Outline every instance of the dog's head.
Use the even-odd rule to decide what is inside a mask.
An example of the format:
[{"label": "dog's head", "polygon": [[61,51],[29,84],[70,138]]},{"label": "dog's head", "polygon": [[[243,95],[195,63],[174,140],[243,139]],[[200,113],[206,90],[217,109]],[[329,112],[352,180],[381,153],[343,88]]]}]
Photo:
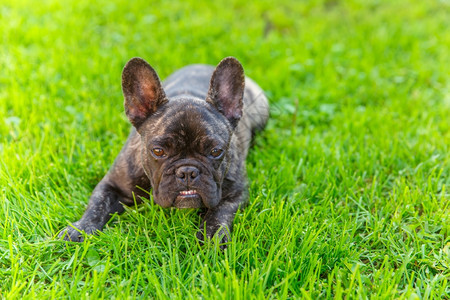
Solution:
[{"label": "dog's head", "polygon": [[179,97],[171,99],[167,98],[157,74],[147,62],[139,58],[133,58],[125,66],[122,76],[122,86],[125,99],[124,105],[127,116],[141,137],[141,152],[143,166],[152,185],[154,202],[164,207],[194,208],[205,207],[211,208],[217,205],[221,198],[222,184],[229,165],[236,156],[230,148],[233,133],[242,115],[245,78],[242,66],[235,58],[229,57],[220,62],[212,74],[207,98],[201,100],[194,97]]}]

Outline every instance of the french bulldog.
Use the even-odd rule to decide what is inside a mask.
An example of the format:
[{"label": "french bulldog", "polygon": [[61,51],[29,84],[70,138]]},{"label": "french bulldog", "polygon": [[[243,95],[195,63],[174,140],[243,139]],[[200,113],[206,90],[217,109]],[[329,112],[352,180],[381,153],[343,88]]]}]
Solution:
[{"label": "french bulldog", "polygon": [[237,59],[228,56],[215,67],[207,65],[191,65],[178,70],[161,83],[155,70],[142,58],[133,58],[125,65],[122,75],[122,86],[126,115],[133,126],[125,144],[108,172],[95,188],[90,198],[88,206],[82,217],[60,233],[59,237],[69,241],[83,241],[82,231],[89,235],[101,230],[114,213],[123,213],[125,205],[129,206],[142,201],[141,197],[148,197],[148,191],[152,190],[153,201],[163,207],[190,208],[202,208],[205,212],[197,237],[201,242],[216,235],[221,243],[226,243],[229,239],[234,217],[238,209],[247,199],[245,159],[254,133],[263,129],[268,119],[269,109],[268,101],[262,89],[252,80],[244,76],[243,68]]}]

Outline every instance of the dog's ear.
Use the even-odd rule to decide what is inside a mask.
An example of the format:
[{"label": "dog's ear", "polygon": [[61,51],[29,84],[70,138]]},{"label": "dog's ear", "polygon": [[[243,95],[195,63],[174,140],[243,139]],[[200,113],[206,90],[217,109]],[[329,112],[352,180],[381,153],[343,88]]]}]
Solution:
[{"label": "dog's ear", "polygon": [[242,116],[243,106],[243,96],[245,84],[245,79],[243,67],[237,59],[233,57],[226,57],[217,66],[213,73],[210,83],[210,85],[206,101],[212,103],[230,122],[234,129]]},{"label": "dog's ear", "polygon": [[159,106],[167,102],[166,96],[156,72],[146,61],[140,58],[131,58],[125,66],[122,73],[122,88],[125,100],[124,101],[124,105],[126,114],[133,126],[137,128],[152,114],[156,111]]}]

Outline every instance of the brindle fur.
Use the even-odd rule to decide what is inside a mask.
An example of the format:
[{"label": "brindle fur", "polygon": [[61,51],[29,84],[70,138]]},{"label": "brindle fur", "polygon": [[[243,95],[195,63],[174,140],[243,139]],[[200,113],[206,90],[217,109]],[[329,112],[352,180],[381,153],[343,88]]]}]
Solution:
[{"label": "brindle fur", "polygon": [[[155,70],[143,60],[138,58],[131,59],[124,68],[122,82],[125,99],[125,111],[134,127],[110,170],[94,189],[87,208],[81,219],[65,229],[60,235],[66,240],[83,241],[82,231],[91,234],[101,230],[114,213],[122,213],[124,209],[123,205],[132,205],[148,195],[145,191],[152,189],[154,202],[164,207],[193,208],[203,208],[207,210],[197,236],[201,240],[212,237],[217,233],[222,242],[227,242],[234,216],[239,206],[247,200],[245,161],[252,137],[255,131],[263,129],[268,117],[268,102],[261,88],[250,79],[245,77],[241,65],[236,59],[230,57],[222,60],[216,68],[206,65],[193,65],[182,68],[169,76],[161,86]],[[197,190],[200,197],[178,201],[177,195],[186,188]],[[156,157],[150,152],[155,145],[162,146],[168,151],[167,158],[161,159]],[[219,160],[207,155],[212,147],[220,147],[226,152]],[[176,174],[192,170],[198,170],[198,177],[181,177]]]}]

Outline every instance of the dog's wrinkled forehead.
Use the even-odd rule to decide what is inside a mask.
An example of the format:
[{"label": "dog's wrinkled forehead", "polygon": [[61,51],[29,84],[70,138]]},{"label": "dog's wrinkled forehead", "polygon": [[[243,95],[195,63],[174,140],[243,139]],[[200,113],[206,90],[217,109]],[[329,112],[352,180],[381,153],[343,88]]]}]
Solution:
[{"label": "dog's wrinkled forehead", "polygon": [[175,98],[170,100],[151,116],[145,126],[145,131],[149,133],[148,138],[169,137],[174,140],[177,144],[181,143],[185,145],[191,144],[206,144],[213,138],[216,142],[227,143],[232,131],[231,126],[228,126],[225,117],[217,111],[208,103],[204,100],[193,98]]}]

